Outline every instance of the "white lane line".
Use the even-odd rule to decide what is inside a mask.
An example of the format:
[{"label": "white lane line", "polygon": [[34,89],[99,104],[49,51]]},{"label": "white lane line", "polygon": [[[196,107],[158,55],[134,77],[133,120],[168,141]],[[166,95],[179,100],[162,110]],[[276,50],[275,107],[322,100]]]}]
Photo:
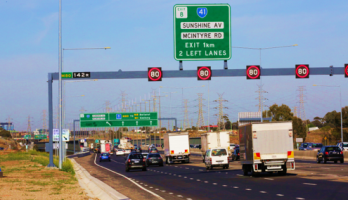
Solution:
[{"label": "white lane line", "polygon": [[180,198],[184,197],[181,195],[180,195],[176,195]]},{"label": "white lane line", "polygon": [[157,187],[155,190],[159,190]]},{"label": "white lane line", "polygon": [[213,185],[217,185],[217,183],[213,183]]},{"label": "white lane line", "polygon": [[173,176],[176,176],[176,174],[173,174]]},{"label": "white lane line", "polygon": [[172,194],[174,193],[170,193],[168,194]]},{"label": "white lane line", "polygon": [[236,189],[240,187],[235,186],[232,188],[236,188]]},{"label": "white lane line", "polygon": [[96,163],[96,161],[97,153],[95,156],[94,164],[109,171],[125,178],[139,187],[145,191],[161,199],[163,199],[162,197],[151,191],[145,188],[134,181],[130,178],[124,175],[109,169],[100,165]]},{"label": "white lane line", "polygon": [[149,187],[152,188],[154,187]]},{"label": "white lane line", "polygon": [[268,193],[265,191],[260,191],[260,193]]},{"label": "white lane line", "polygon": [[165,190],[160,191],[163,192],[165,192]]},{"label": "white lane line", "polygon": [[193,180],[193,178],[190,178],[190,180]]},{"label": "white lane line", "polygon": [[204,181],[204,183],[208,183],[208,181]]},{"label": "white lane line", "polygon": [[295,199],[304,200],[306,198],[298,197]]},{"label": "white lane line", "polygon": [[264,179],[269,180],[273,180],[275,179],[269,178],[265,178]]},{"label": "white lane line", "polygon": [[277,194],[277,196],[285,196],[282,194]]},{"label": "white lane line", "polygon": [[238,176],[242,176],[244,175],[238,174],[236,175]]},{"label": "white lane line", "polygon": [[251,191],[249,190],[253,190],[248,188],[245,190]]},{"label": "white lane line", "polygon": [[193,200],[191,198],[187,198],[187,200]]},{"label": "white lane line", "polygon": [[227,187],[227,185],[223,185],[223,187]]},{"label": "white lane line", "polygon": [[181,177],[181,175],[178,175],[178,177]]},{"label": "white lane line", "polygon": [[200,179],[197,179],[197,181],[200,181]]},{"label": "white lane line", "polygon": [[302,184],[309,185],[316,185],[318,184],[310,183],[304,183]]},{"label": "white lane line", "polygon": [[147,186],[149,185],[144,185]]},{"label": "white lane line", "polygon": [[228,174],[228,172],[225,173]]},{"label": "white lane line", "polygon": [[199,171],[204,171],[201,169],[199,169]]},{"label": "white lane line", "polygon": [[183,178],[188,178],[186,176]]}]

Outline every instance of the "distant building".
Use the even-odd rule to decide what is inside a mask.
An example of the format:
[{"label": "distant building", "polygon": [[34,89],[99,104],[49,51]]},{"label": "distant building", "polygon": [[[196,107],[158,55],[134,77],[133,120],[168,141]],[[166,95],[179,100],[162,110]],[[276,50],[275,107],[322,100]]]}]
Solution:
[{"label": "distant building", "polygon": [[0,127],[4,129],[5,130],[9,131],[13,131],[14,130],[14,126],[12,122],[9,123],[7,122],[2,123],[4,122],[0,122]]},{"label": "distant building", "polygon": [[[238,126],[240,126],[254,122],[261,122],[261,112],[239,112],[238,115]],[[271,117],[267,118],[263,118],[263,121],[271,121]]]}]

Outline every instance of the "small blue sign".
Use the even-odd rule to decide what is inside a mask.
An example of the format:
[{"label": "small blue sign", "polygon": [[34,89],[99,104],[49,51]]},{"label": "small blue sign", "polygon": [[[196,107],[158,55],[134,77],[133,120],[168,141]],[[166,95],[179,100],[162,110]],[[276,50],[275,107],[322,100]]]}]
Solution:
[{"label": "small blue sign", "polygon": [[87,115],[87,118],[90,118],[90,115]]},{"label": "small blue sign", "polygon": [[197,8],[197,13],[199,17],[204,18],[207,14],[207,8]]},{"label": "small blue sign", "polygon": [[122,115],[120,114],[116,114],[116,119],[122,119]]}]

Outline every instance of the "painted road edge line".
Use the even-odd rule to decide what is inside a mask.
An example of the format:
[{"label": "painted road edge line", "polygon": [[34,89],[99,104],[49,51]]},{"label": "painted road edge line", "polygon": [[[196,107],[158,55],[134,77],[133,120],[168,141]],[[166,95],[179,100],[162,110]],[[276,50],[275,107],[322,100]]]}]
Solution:
[{"label": "painted road edge line", "polygon": [[97,153],[95,156],[94,164],[109,171],[114,173],[125,178],[131,182],[136,185],[140,188],[149,193],[159,198],[164,200],[165,199],[155,193],[149,190],[148,190],[137,183],[130,178],[122,174],[121,174],[109,169],[97,164],[96,161]]}]

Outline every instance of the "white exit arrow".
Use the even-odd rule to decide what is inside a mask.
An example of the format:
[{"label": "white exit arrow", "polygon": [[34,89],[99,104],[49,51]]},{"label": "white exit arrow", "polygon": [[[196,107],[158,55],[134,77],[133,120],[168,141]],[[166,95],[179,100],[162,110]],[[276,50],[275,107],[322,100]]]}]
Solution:
[{"label": "white exit arrow", "polygon": [[150,125],[152,125],[152,121],[150,121]]},{"label": "white exit arrow", "polygon": [[108,122],[105,123],[109,124],[110,127],[112,125]]},{"label": "white exit arrow", "polygon": [[124,121],[122,121],[122,127],[124,125]]},{"label": "white exit arrow", "polygon": [[136,125],[138,125],[138,121],[136,121]]}]

